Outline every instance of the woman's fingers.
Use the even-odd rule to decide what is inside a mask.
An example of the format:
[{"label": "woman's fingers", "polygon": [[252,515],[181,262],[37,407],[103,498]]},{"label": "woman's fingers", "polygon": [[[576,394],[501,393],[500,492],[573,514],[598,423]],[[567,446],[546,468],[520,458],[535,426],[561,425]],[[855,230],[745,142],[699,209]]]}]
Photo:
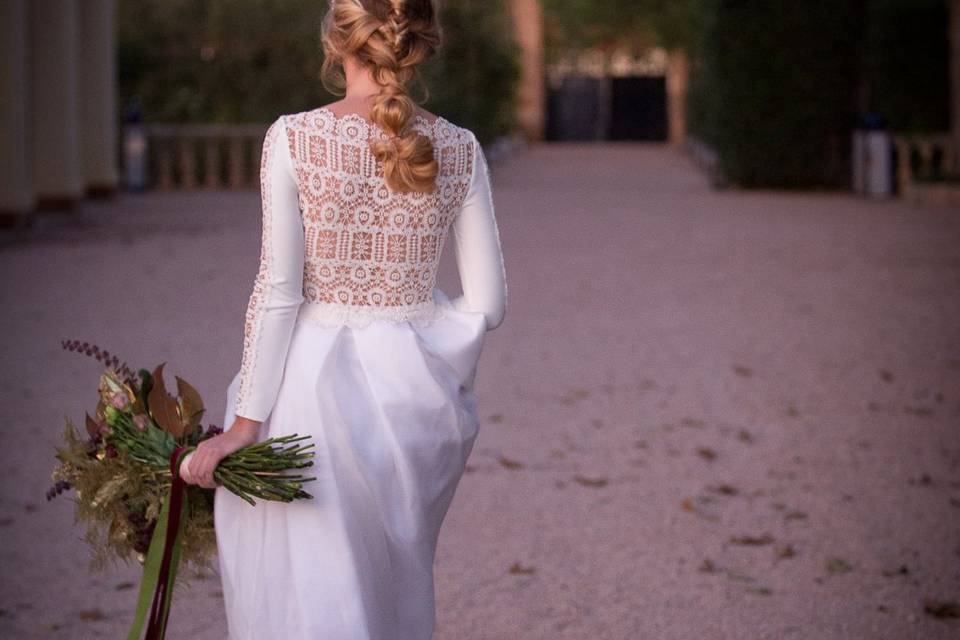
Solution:
[{"label": "woman's fingers", "polygon": [[215,453],[213,448],[200,443],[196,449],[185,456],[181,463],[179,474],[183,480],[189,484],[195,484],[204,488],[215,489],[219,486],[214,477],[214,472],[220,461],[220,457]]},{"label": "woman's fingers", "polygon": [[199,446],[196,452],[196,456],[191,462],[191,467],[192,475],[199,486],[210,489],[215,489],[217,486],[213,476],[215,468],[219,462],[208,447]]}]

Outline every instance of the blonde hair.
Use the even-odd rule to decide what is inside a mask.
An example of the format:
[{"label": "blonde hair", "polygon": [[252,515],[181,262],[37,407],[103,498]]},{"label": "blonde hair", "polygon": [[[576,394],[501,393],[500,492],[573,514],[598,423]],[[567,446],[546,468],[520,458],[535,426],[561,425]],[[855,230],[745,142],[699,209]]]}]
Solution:
[{"label": "blonde hair", "polygon": [[374,100],[370,115],[371,120],[386,133],[386,139],[375,138],[371,143],[371,152],[383,163],[385,180],[390,188],[402,192],[431,192],[434,188],[438,168],[431,139],[410,127],[417,106],[408,93],[406,86],[418,65],[431,57],[440,43],[440,29],[432,0],[330,0],[330,7],[322,22],[322,41],[324,58],[321,76],[325,86],[338,93],[346,86],[341,65],[345,56],[355,56],[362,65],[370,70],[380,89]]}]

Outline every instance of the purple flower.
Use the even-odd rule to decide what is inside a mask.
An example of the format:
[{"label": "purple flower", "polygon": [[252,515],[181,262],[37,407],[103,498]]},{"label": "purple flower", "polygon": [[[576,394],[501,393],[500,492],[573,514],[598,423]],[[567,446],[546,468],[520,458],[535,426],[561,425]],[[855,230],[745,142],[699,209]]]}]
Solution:
[{"label": "purple flower", "polygon": [[113,394],[110,400],[110,404],[114,407],[122,410],[126,408],[129,403],[129,399],[125,392],[121,391]]},{"label": "purple flower", "polygon": [[148,428],[149,422],[147,416],[143,414],[138,414],[133,417],[133,421],[139,430],[144,431]]}]

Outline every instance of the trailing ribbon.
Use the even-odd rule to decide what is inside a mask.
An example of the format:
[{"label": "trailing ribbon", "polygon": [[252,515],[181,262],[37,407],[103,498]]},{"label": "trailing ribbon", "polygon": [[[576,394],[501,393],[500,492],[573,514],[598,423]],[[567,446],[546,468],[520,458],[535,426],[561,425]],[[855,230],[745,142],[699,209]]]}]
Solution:
[{"label": "trailing ribbon", "polygon": [[179,474],[179,468],[183,455],[195,448],[177,446],[169,458],[172,481],[170,493],[163,503],[147,554],[133,625],[128,633],[127,640],[139,640],[149,605],[150,613],[144,640],[164,640],[172,597],[172,591],[180,558],[181,544],[186,522],[184,515],[187,508],[186,484]]}]

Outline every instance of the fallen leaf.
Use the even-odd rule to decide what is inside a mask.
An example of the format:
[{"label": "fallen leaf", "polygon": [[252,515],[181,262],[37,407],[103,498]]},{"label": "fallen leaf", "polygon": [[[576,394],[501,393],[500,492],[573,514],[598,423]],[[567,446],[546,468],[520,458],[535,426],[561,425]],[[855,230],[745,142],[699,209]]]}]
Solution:
[{"label": "fallen leaf", "polygon": [[560,399],[561,404],[568,405],[574,405],[576,402],[589,396],[590,392],[586,389],[578,388],[579,389],[574,389],[563,395]]},{"label": "fallen leaf", "polygon": [[690,498],[686,498],[681,502],[682,510],[689,512],[695,512],[696,509],[692,502]]},{"label": "fallen leaf", "polygon": [[504,419],[503,415],[499,413],[489,415],[487,420],[491,423],[501,423]]},{"label": "fallen leaf", "polygon": [[738,375],[742,377],[748,377],[752,376],[753,372],[751,368],[742,365],[736,364],[733,367],[733,371]]},{"label": "fallen leaf", "polygon": [[593,487],[597,488],[606,486],[608,482],[608,478],[589,478],[579,475],[575,475],[574,478],[575,481],[584,486]]},{"label": "fallen leaf", "polygon": [[708,489],[720,494],[733,496],[738,494],[740,492],[737,488],[727,484],[720,484],[712,487],[708,487]]},{"label": "fallen leaf", "polygon": [[745,442],[753,442],[753,438],[751,433],[745,429],[740,429],[737,435],[738,439]]},{"label": "fallen leaf", "polygon": [[945,601],[928,598],[924,600],[924,612],[931,616],[942,619],[947,618],[960,618],[960,604],[956,601]]},{"label": "fallen leaf", "polygon": [[715,450],[709,447],[697,447],[696,451],[698,455],[707,460],[713,460],[717,458],[717,454]]},{"label": "fallen leaf", "polygon": [[889,383],[893,382],[894,378],[893,374],[886,370],[880,369],[879,373],[882,380]]},{"label": "fallen leaf", "polygon": [[894,570],[883,570],[881,574],[885,577],[905,576],[909,574],[909,568],[905,565],[901,565],[898,569]]},{"label": "fallen leaf", "polygon": [[795,520],[806,519],[808,515],[804,512],[799,510],[794,510],[785,514],[784,517],[785,520]]},{"label": "fallen leaf", "polygon": [[733,544],[744,545],[765,545],[773,542],[774,538],[768,534],[765,534],[761,536],[751,536],[747,535],[741,536],[731,536],[729,542]]},{"label": "fallen leaf", "polygon": [[115,590],[121,591],[130,589],[135,586],[133,582],[125,581],[126,582],[121,582],[115,585]]},{"label": "fallen leaf", "polygon": [[848,562],[841,558],[830,558],[825,563],[826,570],[830,573],[846,573],[852,571],[853,567]]},{"label": "fallen leaf", "polygon": [[532,566],[528,567],[524,567],[518,562],[516,562],[510,567],[509,572],[510,574],[519,575],[531,575],[535,573],[535,568]]},{"label": "fallen leaf", "polygon": [[515,470],[521,469],[523,466],[523,464],[515,460],[509,458],[505,456],[500,456],[497,461],[504,467],[508,469]]},{"label": "fallen leaf", "polygon": [[705,558],[701,564],[698,568],[698,571],[705,573],[717,573],[718,569],[713,561]]},{"label": "fallen leaf", "polygon": [[105,614],[98,608],[92,608],[94,609],[81,610],[79,613],[79,619],[87,621],[97,621],[102,620],[106,618]]},{"label": "fallen leaf", "polygon": [[790,558],[796,556],[796,552],[794,548],[791,544],[785,544],[787,545],[780,546],[776,548],[776,556],[779,558]]}]

